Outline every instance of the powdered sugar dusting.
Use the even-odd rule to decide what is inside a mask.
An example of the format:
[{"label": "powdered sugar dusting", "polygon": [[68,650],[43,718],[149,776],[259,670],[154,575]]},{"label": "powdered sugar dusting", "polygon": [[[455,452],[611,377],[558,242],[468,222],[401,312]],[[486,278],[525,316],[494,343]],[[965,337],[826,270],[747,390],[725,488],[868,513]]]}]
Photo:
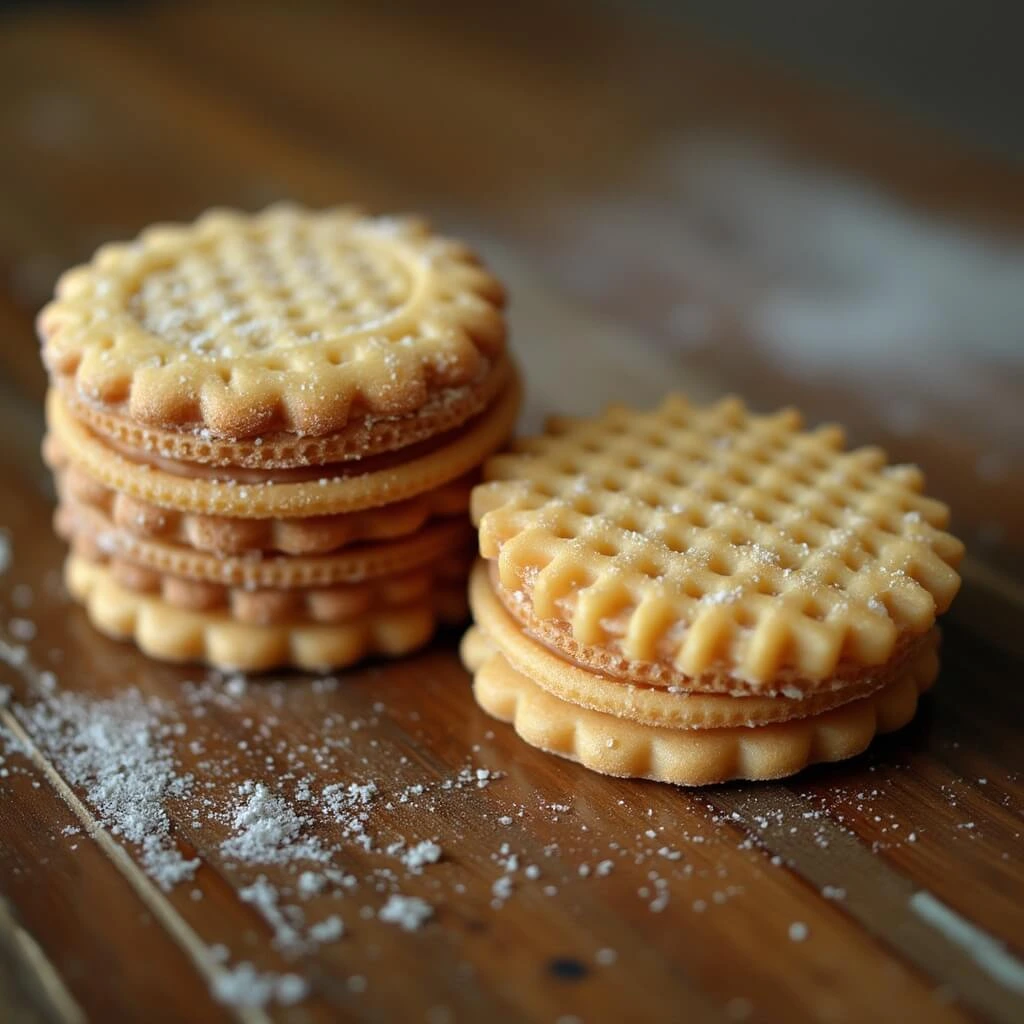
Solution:
[{"label": "powdered sugar dusting", "polygon": [[[6,646],[3,659],[20,673],[30,690],[24,703],[6,685],[0,692],[0,706],[8,704],[31,739],[92,808],[103,828],[138,849],[139,864],[164,891],[194,880],[202,859],[219,862],[235,883],[238,898],[253,909],[268,928],[273,949],[288,959],[310,954],[322,945],[344,941],[347,930],[341,914],[328,910],[329,902],[351,900],[358,892],[380,893],[378,910],[363,905],[358,915],[411,932],[419,930],[436,912],[432,900],[399,889],[402,879],[417,879],[444,859],[437,836],[400,832],[402,818],[434,815],[440,800],[461,802],[501,778],[501,772],[469,763],[441,777],[407,776],[408,758],[395,756],[399,770],[383,778],[352,778],[351,766],[365,759],[352,748],[356,739],[369,751],[380,745],[375,733],[385,706],[376,701],[370,715],[346,716],[329,709],[339,681],[331,676],[310,682],[307,693],[326,708],[314,743],[298,742],[276,734],[279,708],[301,691],[296,684],[254,684],[239,675],[221,679],[215,673],[180,687],[181,701],[175,705],[129,689],[105,699],[62,691],[53,673],[36,671],[25,648]],[[209,949],[216,999],[239,1007],[286,1005],[306,999],[311,985],[301,972],[268,970],[245,959],[231,966],[231,951],[218,944]],[[29,752],[8,729],[0,732],[0,779],[32,770],[16,761]],[[183,840],[197,843],[203,858],[184,855],[179,848]],[[226,720],[246,738],[224,745]],[[62,832],[77,850],[79,828]],[[188,895],[202,901],[206,890],[197,884]],[[253,700],[264,705],[258,717],[247,712]],[[351,991],[362,991],[366,983],[353,975]],[[278,758],[283,770],[271,770]]]},{"label": "powdered sugar dusting", "polygon": [[308,819],[300,815],[279,796],[272,794],[264,784],[249,780],[238,786],[238,798],[230,814],[235,834],[221,845],[221,851],[227,858],[263,864],[297,861],[323,861],[330,857],[317,840],[302,835]]},{"label": "powdered sugar dusting", "polygon": [[200,861],[182,856],[173,838],[166,803],[183,799],[193,790],[194,778],[188,773],[180,773],[170,740],[174,728],[165,721],[169,710],[162,703],[130,690],[110,700],[92,700],[65,691],[46,696],[29,706],[17,705],[14,712],[30,737],[57,767],[68,782],[82,789],[101,823],[114,835],[139,848],[141,866],[164,891],[192,877]]},{"label": "powdered sugar dusting", "polygon": [[[404,698],[389,708],[386,682],[369,697],[348,679],[260,681],[212,673],[170,688],[172,702],[127,689],[108,699],[65,693],[53,672],[35,671],[25,647],[10,644],[0,652],[22,682],[0,696],[32,739],[73,782],[109,830],[131,845],[140,863],[163,888],[185,887],[175,898],[202,900],[214,895],[200,859],[232,887],[250,937],[208,947],[215,998],[238,1007],[286,1006],[327,992],[312,965],[320,947],[337,946],[318,961],[347,965],[338,985],[350,998],[382,996],[365,951],[387,940],[414,950],[466,919],[500,925],[499,914],[529,915],[539,902],[555,901],[580,923],[584,948],[564,949],[561,936],[537,933],[536,955],[571,956],[603,977],[638,969],[637,953],[590,911],[608,898],[633,902],[637,920],[673,927],[692,916],[744,911],[751,873],[787,872],[791,862],[772,850],[777,838],[798,834],[824,850],[853,818],[876,850],[904,844],[908,851],[928,850],[935,837],[910,808],[899,818],[882,785],[810,791],[797,804],[755,811],[726,810],[731,799],[739,809],[742,790],[707,798],[600,780],[586,799],[570,784],[575,768],[532,774],[526,764],[508,781],[492,766],[497,727],[480,731],[463,761],[422,762],[415,751],[429,748],[431,723]],[[997,792],[1001,777],[988,770],[941,791],[956,819],[943,843],[975,843],[985,837],[985,819],[960,799],[963,787],[978,785]],[[794,913],[778,920],[778,936],[798,963],[819,944],[820,918]],[[837,869],[815,883],[822,900],[854,904],[857,881]],[[0,778],[23,771],[15,736],[1,734]],[[733,1019],[757,1011],[742,992],[727,1003]],[[55,839],[71,849],[91,839],[72,827]],[[595,816],[590,800],[598,789],[617,795]],[[459,1008],[437,1007],[432,1019],[462,1019]],[[423,700],[437,696],[427,675]]]}]

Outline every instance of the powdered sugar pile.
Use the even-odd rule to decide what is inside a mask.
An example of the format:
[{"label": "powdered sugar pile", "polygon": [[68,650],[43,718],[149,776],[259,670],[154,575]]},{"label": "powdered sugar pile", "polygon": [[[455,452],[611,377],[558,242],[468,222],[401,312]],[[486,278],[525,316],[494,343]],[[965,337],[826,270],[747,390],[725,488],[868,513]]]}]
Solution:
[{"label": "powdered sugar pile", "polygon": [[59,692],[46,695],[30,706],[15,705],[15,714],[31,740],[52,761],[69,784],[81,788],[100,822],[114,835],[139,848],[141,866],[165,891],[192,877],[200,862],[183,857],[172,837],[166,802],[183,800],[193,788],[192,775],[179,773],[170,739],[176,728],[164,721],[169,710],[158,701],[145,699],[136,691],[127,691],[112,699],[92,700],[73,693]]},{"label": "powdered sugar pile", "polygon": [[436,863],[441,859],[443,851],[440,845],[430,840],[423,840],[403,852],[400,847],[395,849],[389,847],[388,852],[393,852],[399,855],[402,862],[410,872],[416,874],[421,873],[425,866]]},{"label": "powdered sugar pile", "polygon": [[238,799],[231,811],[231,820],[235,833],[221,845],[221,852],[226,858],[259,864],[271,864],[298,861],[327,861],[330,855],[318,840],[304,835],[303,831],[309,824],[309,819],[299,814],[279,796],[271,793],[264,783],[247,780],[238,786]]}]

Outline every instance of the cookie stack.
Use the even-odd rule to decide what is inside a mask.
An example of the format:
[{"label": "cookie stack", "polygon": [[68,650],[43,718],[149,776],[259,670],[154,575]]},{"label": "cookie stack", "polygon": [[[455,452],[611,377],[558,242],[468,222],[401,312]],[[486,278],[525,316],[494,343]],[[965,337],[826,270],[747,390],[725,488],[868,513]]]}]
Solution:
[{"label": "cookie stack", "polygon": [[783,777],[815,762],[841,760],[863,751],[874,735],[908,723],[938,671],[936,616],[947,608],[958,588],[962,543],[944,531],[948,508],[922,494],[923,476],[914,466],[889,466],[879,448],[843,451],[843,432],[834,425],[803,432],[797,412],[755,417],[735,398],[699,409],[674,396],[650,413],[613,408],[594,420],[552,420],[544,436],[517,442],[512,453],[491,458],[471,499],[483,559],[473,571],[469,598],[476,623],[463,641],[463,660],[474,675],[475,698],[492,716],[511,722],[526,742],[610,775],[641,777],[684,785]]},{"label": "cookie stack", "polygon": [[460,619],[474,538],[466,513],[477,468],[511,433],[521,394],[506,351],[502,287],[462,244],[435,236],[419,220],[369,217],[349,208],[316,213],[276,206],[256,217],[215,210],[191,225],[153,227],[133,243],[103,247],[88,265],[68,271],[39,319],[43,358],[51,377],[44,454],[54,472],[59,496],[56,528],[70,543],[65,582],[99,629],[167,660],[201,660],[224,669],[337,668],[371,654],[401,655],[424,644],[438,623]]}]

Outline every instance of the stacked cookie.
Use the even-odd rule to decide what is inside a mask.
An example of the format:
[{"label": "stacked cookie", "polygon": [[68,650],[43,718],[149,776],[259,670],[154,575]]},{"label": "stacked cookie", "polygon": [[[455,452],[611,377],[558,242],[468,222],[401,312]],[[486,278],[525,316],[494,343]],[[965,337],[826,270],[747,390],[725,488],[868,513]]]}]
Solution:
[{"label": "stacked cookie", "polygon": [[54,471],[59,497],[56,528],[70,543],[65,582],[98,628],[168,660],[204,660],[220,668],[256,670],[289,665],[313,669],[345,666],[368,654],[400,655],[424,644],[438,624],[464,615],[464,583],[474,541],[466,510],[477,468],[510,434],[519,406],[519,384],[506,353],[502,287],[462,244],[435,236],[418,220],[368,217],[348,208],[318,213],[278,206],[258,216],[212,211],[192,225],[153,227],[133,243],[103,247],[89,264],[65,273],[39,320],[43,357],[51,378],[44,455]]},{"label": "stacked cookie", "polygon": [[471,499],[483,556],[471,578],[470,602],[476,623],[463,641],[463,661],[474,674],[475,699],[493,716],[511,722],[525,741],[609,775],[642,777],[685,785],[786,776],[813,762],[840,760],[863,751],[875,734],[905,725],[938,672],[936,615],[947,608],[959,585],[960,542],[945,531],[947,508],[922,494],[923,477],[913,466],[889,466],[879,448],[843,451],[843,432],[834,425],[805,432],[795,411],[755,417],[733,398],[703,409],[672,397],[650,413],[614,407],[595,420],[552,420],[544,436],[516,442],[513,453],[491,458]]}]

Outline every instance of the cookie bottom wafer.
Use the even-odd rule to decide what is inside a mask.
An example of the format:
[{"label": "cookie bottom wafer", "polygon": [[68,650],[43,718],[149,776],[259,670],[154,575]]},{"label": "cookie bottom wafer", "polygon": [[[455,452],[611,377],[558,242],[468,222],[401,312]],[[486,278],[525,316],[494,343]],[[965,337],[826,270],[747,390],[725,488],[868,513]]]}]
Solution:
[{"label": "cookie bottom wafer", "polygon": [[237,622],[224,612],[194,611],[173,607],[157,597],[137,593],[116,584],[108,569],[70,554],[65,564],[65,582],[71,595],[85,606],[89,619],[98,630],[116,639],[133,640],[144,653],[164,661],[183,662],[200,661],[222,670],[259,671],[288,667],[317,671],[344,668],[372,655],[403,656],[425,645],[439,624],[464,621],[466,610],[464,595],[458,592],[442,592],[398,608],[368,613],[341,624],[296,623],[273,625],[254,625]]},{"label": "cookie bottom wafer", "polygon": [[938,672],[938,631],[933,629],[884,666],[846,686],[792,698],[693,692],[620,681],[575,664],[525,633],[496,594],[485,563],[478,561],[471,575],[469,591],[474,625],[464,640],[465,659],[481,666],[491,656],[500,656],[540,688],[563,701],[645,725],[674,729],[712,729],[759,726],[813,716],[872,694],[902,677],[912,662],[924,671]]},{"label": "cookie bottom wafer", "polygon": [[420,568],[355,583],[318,587],[252,589],[245,587],[232,587],[160,573],[85,545],[74,543],[72,549],[77,557],[106,567],[113,581],[129,591],[159,598],[170,606],[191,611],[223,611],[239,622],[261,625],[272,625],[299,622],[333,624],[346,622],[371,612],[378,612],[427,600],[431,594],[441,593],[444,601],[463,591],[471,558],[470,552],[447,556]]},{"label": "cookie bottom wafer", "polygon": [[483,710],[499,720],[512,723],[518,735],[530,745],[574,761],[602,774],[695,786],[738,780],[771,780],[793,775],[811,764],[844,760],[863,752],[876,734],[897,730],[913,718],[920,694],[934,682],[934,672],[916,664],[906,675],[875,694],[820,714],[784,723],[754,727],[692,730],[659,728],[635,723],[557,699],[519,672],[498,652],[480,662],[480,647],[472,642],[463,645],[463,658],[474,675],[473,694]]},{"label": "cookie bottom wafer", "polygon": [[94,560],[114,556],[159,573],[216,584],[254,588],[295,588],[359,582],[410,570],[436,562],[439,558],[460,556],[471,544],[472,532],[470,524],[454,519],[441,520],[405,537],[393,541],[352,545],[327,555],[262,557],[258,554],[223,557],[181,546],[146,540],[113,525],[94,508],[63,503],[55,510],[54,527],[58,534]]}]

